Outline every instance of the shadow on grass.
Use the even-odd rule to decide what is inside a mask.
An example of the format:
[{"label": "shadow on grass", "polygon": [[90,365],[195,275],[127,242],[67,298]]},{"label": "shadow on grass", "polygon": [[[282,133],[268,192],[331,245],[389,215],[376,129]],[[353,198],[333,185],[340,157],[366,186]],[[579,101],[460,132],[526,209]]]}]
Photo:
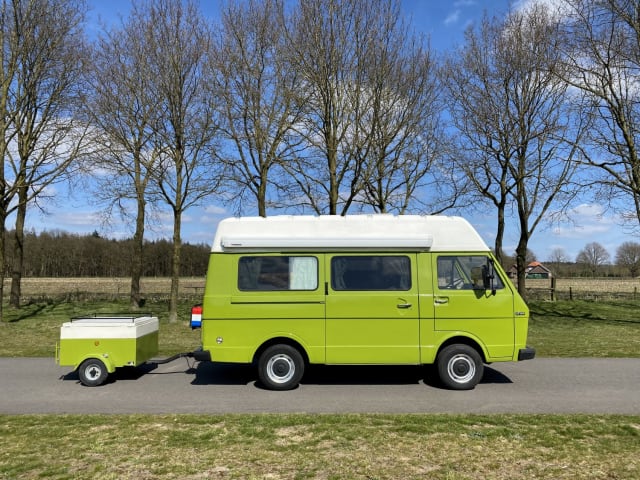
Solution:
[{"label": "shadow on grass", "polygon": [[5,314],[8,319],[5,323],[15,323],[40,316],[45,310],[55,308],[61,304],[59,303],[41,303],[37,304],[27,304],[18,309],[11,307],[5,310]]},{"label": "shadow on grass", "polygon": [[[611,303],[603,302],[597,302],[589,303],[582,301],[577,302],[563,302],[559,303],[549,302],[537,302],[530,307],[532,317],[549,317],[561,319],[584,320],[594,322],[616,324],[640,324],[640,302],[633,303],[621,302],[615,302]],[[625,310],[624,314],[616,313],[616,310]],[[622,318],[628,315],[629,317],[634,316],[637,318]],[[611,318],[617,315],[620,316],[617,318]]]}]

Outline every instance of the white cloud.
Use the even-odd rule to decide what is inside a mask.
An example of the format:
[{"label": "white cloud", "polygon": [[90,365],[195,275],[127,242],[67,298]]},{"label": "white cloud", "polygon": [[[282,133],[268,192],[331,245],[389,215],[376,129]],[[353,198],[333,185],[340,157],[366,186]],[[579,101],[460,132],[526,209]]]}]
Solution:
[{"label": "white cloud", "polygon": [[[545,7],[548,12],[553,14],[554,18],[562,19],[567,13],[567,6],[564,0],[518,0],[512,5],[515,11],[525,12],[531,9],[534,5],[539,4]],[[559,14],[559,18],[555,16]]]},{"label": "white cloud", "polygon": [[595,203],[586,203],[577,206],[568,213],[568,216],[574,225],[560,226],[553,228],[552,232],[554,236],[562,238],[572,238],[576,239],[583,238],[587,238],[593,235],[600,235],[605,234],[613,229],[617,223],[615,217],[607,216],[603,206]]},{"label": "white cloud", "polygon": [[449,14],[444,20],[444,24],[448,26],[457,23],[460,17],[461,11],[458,9]]},{"label": "white cloud", "polygon": [[474,6],[478,3],[476,0],[458,0],[453,3],[453,4],[455,8],[464,7],[469,7]]},{"label": "white cloud", "polygon": [[207,214],[216,215],[227,215],[228,213],[226,208],[224,207],[213,205],[209,205],[205,207],[204,206],[204,210]]}]

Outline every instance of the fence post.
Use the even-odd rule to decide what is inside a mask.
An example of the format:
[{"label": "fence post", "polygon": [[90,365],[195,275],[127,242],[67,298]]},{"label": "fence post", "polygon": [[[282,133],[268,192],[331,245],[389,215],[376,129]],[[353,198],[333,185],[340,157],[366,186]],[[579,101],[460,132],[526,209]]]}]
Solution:
[{"label": "fence post", "polygon": [[572,287],[570,285],[569,290],[569,300],[572,301],[573,299],[572,291]]},{"label": "fence post", "polygon": [[550,291],[551,297],[551,301],[556,301],[556,294],[555,296],[556,288],[556,279],[557,278],[553,277],[551,279],[551,286]]}]

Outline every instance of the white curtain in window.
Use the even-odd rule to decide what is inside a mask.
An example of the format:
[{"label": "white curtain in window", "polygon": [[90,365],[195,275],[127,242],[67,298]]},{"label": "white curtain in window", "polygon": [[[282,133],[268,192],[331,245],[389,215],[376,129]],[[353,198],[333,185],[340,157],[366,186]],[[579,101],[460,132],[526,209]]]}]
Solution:
[{"label": "white curtain in window", "polygon": [[315,257],[289,257],[289,275],[290,281],[289,290],[315,290],[317,287],[317,261]]}]

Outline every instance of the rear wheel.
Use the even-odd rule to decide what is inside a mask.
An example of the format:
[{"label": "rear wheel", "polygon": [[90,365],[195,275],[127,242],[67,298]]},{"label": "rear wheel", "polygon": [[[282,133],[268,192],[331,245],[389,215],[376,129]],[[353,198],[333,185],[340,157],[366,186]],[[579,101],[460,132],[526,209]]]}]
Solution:
[{"label": "rear wheel", "polygon": [[93,358],[83,361],[78,370],[78,372],[81,383],[87,386],[99,386],[105,382],[109,373],[104,363],[98,359]]},{"label": "rear wheel", "polygon": [[446,387],[455,390],[469,390],[474,388],[483,377],[484,369],[484,365],[481,356],[474,348],[464,344],[454,344],[445,348],[438,354],[437,361],[437,368],[440,379]]},{"label": "rear wheel", "polygon": [[297,387],[304,373],[304,359],[298,350],[294,347],[282,344],[269,347],[261,354],[258,364],[258,374],[260,381],[264,387],[273,390],[289,390]]}]

